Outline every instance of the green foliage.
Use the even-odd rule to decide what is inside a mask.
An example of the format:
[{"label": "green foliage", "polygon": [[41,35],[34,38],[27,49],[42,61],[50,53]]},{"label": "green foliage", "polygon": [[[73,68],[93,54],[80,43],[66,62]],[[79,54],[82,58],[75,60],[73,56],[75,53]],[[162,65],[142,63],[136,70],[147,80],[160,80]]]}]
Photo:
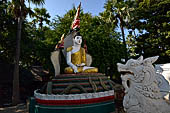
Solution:
[{"label": "green foliage", "polygon": [[[108,67],[110,68],[109,73],[112,76],[117,70],[116,63],[120,61],[123,56],[123,47],[120,41],[119,42],[119,37],[120,35],[113,31],[115,27],[115,26],[112,22],[106,21],[105,20],[103,15],[105,14],[103,13],[102,12],[100,17],[95,16],[94,18],[91,14],[87,13],[83,13],[85,12],[81,11],[80,16],[80,32],[83,37],[83,40],[86,40],[87,47],[88,49],[88,53],[93,56],[93,61],[92,66],[100,68],[99,69],[99,71],[104,73],[107,71]],[[58,38],[60,38],[63,33],[67,34],[68,33],[76,11],[74,7],[73,9],[67,12],[64,16],[65,17],[57,17],[53,23],[54,24],[52,24]]]},{"label": "green foliage", "polygon": [[[34,65],[44,65],[44,67],[48,68],[48,66],[43,64],[47,64],[51,65],[50,59],[50,53],[53,49],[53,46],[45,40],[45,38],[42,39],[42,37],[48,36],[52,36],[52,32],[51,34],[46,34],[47,32],[51,32],[53,31],[49,29],[51,28],[43,27],[43,31],[39,31],[41,30],[38,28],[31,22],[24,21],[22,25],[23,25],[22,34],[21,46],[20,65],[25,68],[28,68]],[[1,23],[0,40],[0,59],[5,62],[7,62],[11,64],[14,64],[14,60],[16,44],[16,38],[17,26],[17,22],[16,20],[11,13],[12,12],[5,12],[8,11],[9,7],[7,7],[11,4],[10,2],[2,5],[1,4],[0,11],[2,14],[0,20],[1,18],[0,25]]]},{"label": "green foliage", "polygon": [[49,21],[50,16],[48,12],[47,14],[47,10],[44,8],[38,9],[40,8],[35,8],[34,11],[35,11],[32,15],[33,18],[34,16],[33,22],[34,26],[36,24],[38,24],[42,31],[43,23],[44,22],[46,22],[46,24],[49,24],[50,20]]},{"label": "green foliage", "polygon": [[[125,48],[124,43],[120,37],[123,36],[123,31],[120,36],[120,34],[114,31],[118,28],[122,27],[124,31],[125,27],[129,32],[128,37],[125,37],[127,46],[129,49],[129,53],[130,57],[135,57],[138,55],[142,55],[146,57],[157,55],[161,56],[160,57],[158,63],[165,63],[169,62],[170,58],[170,45],[169,47],[170,39],[170,0],[137,0],[133,1],[127,0],[108,0],[104,6],[105,10],[98,16],[93,16],[88,13],[84,13],[82,8],[80,14],[80,32],[86,42],[88,49],[88,53],[92,55],[93,59],[93,63],[92,66],[98,67],[100,72],[105,73],[110,68],[109,72],[111,76],[112,75],[117,72],[116,63],[120,61],[121,58],[125,58]],[[36,8],[33,12],[32,10],[33,21],[29,22],[25,20],[22,25],[21,55],[20,64],[23,67],[28,68],[34,65],[42,65],[51,72],[54,73],[54,71],[50,59],[51,52],[54,51],[55,46],[64,32],[66,36],[69,31],[73,20],[76,13],[76,8],[74,7],[66,13],[63,17],[57,16],[51,21],[49,20],[50,16],[47,10],[43,8],[41,9]],[[12,64],[16,46],[16,42],[17,22],[15,17],[14,19],[11,9],[7,6],[10,6],[11,2],[1,5],[0,6],[0,59]],[[30,9],[26,8],[25,11],[26,15]],[[25,8],[24,4],[22,8]],[[17,12],[17,9],[13,10]]]},{"label": "green foliage", "polygon": [[170,7],[170,2],[169,0],[159,1],[155,0],[149,1],[151,0],[145,0],[147,1],[139,2],[138,1],[138,6],[134,12],[134,21],[131,22],[129,26],[130,29],[134,29],[135,28],[139,30],[140,34],[135,38],[134,39],[136,47],[135,52],[140,55],[142,54],[146,57],[157,55],[161,56],[160,57],[158,63],[165,63],[169,62],[170,58],[169,50],[170,50],[169,44],[170,40],[170,21],[169,17]]},{"label": "green foliage", "polygon": [[125,61],[127,61],[128,57],[128,53],[127,48],[126,39],[124,31],[125,28],[127,28],[127,24],[132,20],[133,20],[133,18],[131,14],[131,12],[135,9],[131,6],[133,6],[133,2],[132,2],[129,0],[107,0],[107,3],[106,1],[104,8],[105,6],[105,12],[104,10],[105,15],[105,19],[106,21],[108,20],[112,22],[114,24],[119,28],[120,28],[123,42],[124,48]]},{"label": "green foliage", "polygon": [[[73,20],[76,13],[76,9],[74,6],[73,9],[69,10],[63,17],[57,16],[50,23],[49,18],[50,16],[46,9],[35,9],[32,15],[35,18],[29,23],[26,19],[22,24],[22,36],[21,45],[20,62],[20,66],[28,69],[32,66],[37,65],[41,65],[52,73],[55,73],[50,59],[51,52],[54,51],[55,46],[64,32],[66,35],[69,31]],[[84,13],[81,9],[80,17],[81,21],[80,22],[80,32],[86,42],[88,48],[88,52],[93,58],[93,62],[92,66],[98,67],[100,72],[104,73],[107,72],[109,73],[107,74],[113,76],[113,74],[118,72],[117,71],[116,63],[120,61],[124,56],[123,51],[124,50],[122,44],[120,40],[120,35],[113,30],[117,27],[113,22],[106,19],[106,15],[108,15],[108,12],[104,12],[99,15],[101,16],[97,16],[93,17],[90,13]],[[0,58],[2,58],[13,65],[13,57],[15,52],[16,40],[16,36],[17,22],[12,15],[10,10],[8,13],[4,13],[1,19],[0,24],[3,26],[0,33],[1,38],[0,43],[0,51],[4,51],[0,54]],[[8,5],[6,4],[2,7],[0,7],[0,11],[1,10],[7,9]],[[43,21],[48,23],[43,25]],[[36,24],[39,23],[39,26]],[[2,22],[5,21],[5,23]]]},{"label": "green foliage", "polygon": [[16,21],[12,16],[11,14],[7,13],[6,14],[9,3],[5,3],[0,5],[0,59],[4,61],[4,62],[8,62],[9,63],[13,62],[14,51],[16,46],[15,47],[16,41],[15,41],[16,39],[16,33],[15,35],[17,27],[16,25]]}]

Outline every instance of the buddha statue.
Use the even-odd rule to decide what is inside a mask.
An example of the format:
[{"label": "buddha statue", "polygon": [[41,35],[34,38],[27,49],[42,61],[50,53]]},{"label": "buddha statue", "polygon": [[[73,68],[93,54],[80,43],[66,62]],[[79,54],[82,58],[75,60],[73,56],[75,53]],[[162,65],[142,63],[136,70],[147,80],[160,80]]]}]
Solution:
[{"label": "buddha statue", "polygon": [[81,47],[82,41],[82,37],[79,32],[76,32],[76,33],[73,38],[72,41],[73,39],[73,45],[67,48],[66,51],[66,59],[67,63],[69,66],[70,67],[66,67],[64,71],[66,73],[96,73],[98,72],[98,68],[92,67],[87,66],[86,58],[86,54],[85,49]]}]

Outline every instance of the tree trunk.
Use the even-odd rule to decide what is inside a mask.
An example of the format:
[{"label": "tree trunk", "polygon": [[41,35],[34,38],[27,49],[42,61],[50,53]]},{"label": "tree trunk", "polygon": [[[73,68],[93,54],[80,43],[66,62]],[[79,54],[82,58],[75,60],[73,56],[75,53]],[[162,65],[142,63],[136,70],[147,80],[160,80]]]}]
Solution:
[{"label": "tree trunk", "polygon": [[123,21],[121,17],[119,17],[120,21],[120,26],[122,34],[123,42],[123,44],[125,49],[124,53],[125,51],[125,63],[128,59],[127,50],[125,37],[124,32],[124,30],[122,22]]},{"label": "tree trunk", "polygon": [[18,18],[17,34],[16,46],[16,50],[14,62],[14,67],[13,82],[13,88],[12,103],[13,105],[17,105],[20,101],[20,97],[19,82],[19,64],[20,50],[21,33],[22,25],[22,20],[23,22],[22,16]]}]

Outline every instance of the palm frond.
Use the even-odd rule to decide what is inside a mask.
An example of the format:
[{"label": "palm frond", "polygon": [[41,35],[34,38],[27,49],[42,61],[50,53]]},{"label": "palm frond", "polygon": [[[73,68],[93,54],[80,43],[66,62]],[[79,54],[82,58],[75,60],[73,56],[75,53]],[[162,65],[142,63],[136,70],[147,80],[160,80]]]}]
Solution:
[{"label": "palm frond", "polygon": [[31,2],[36,5],[41,5],[45,4],[45,0],[28,0],[28,2]]}]

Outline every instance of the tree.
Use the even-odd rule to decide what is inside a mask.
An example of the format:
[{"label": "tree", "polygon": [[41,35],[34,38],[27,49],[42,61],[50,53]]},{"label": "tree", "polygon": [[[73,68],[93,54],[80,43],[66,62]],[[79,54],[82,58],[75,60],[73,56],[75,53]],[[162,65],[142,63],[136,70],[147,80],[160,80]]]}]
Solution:
[{"label": "tree", "polygon": [[17,28],[15,22],[16,24],[16,20],[13,18],[11,14],[7,12],[8,6],[9,5],[11,4],[9,3],[3,3],[1,4],[0,5],[0,59],[5,62],[8,63],[14,62],[13,61],[14,52],[13,54],[14,48],[14,44],[16,40],[16,35],[15,37],[16,29]]},{"label": "tree", "polygon": [[126,0],[128,1],[121,0],[117,1],[118,0],[108,0],[105,4],[105,6],[104,6],[106,10],[107,13],[108,11],[109,15],[107,18],[109,18],[110,22],[111,21],[116,25],[118,25],[118,23],[122,34],[122,36],[124,48],[125,61],[127,61],[128,57],[128,54],[126,42],[124,30],[124,26],[125,28],[128,21],[129,22],[131,18],[130,13],[130,12],[134,9],[129,7],[130,1]]},{"label": "tree", "polygon": [[139,33],[135,40],[135,42],[133,43],[136,47],[135,48],[135,52],[140,55],[144,55],[142,56],[147,57],[158,55],[160,56],[159,60],[157,62],[161,63],[165,63],[169,62],[170,58],[170,46],[169,48],[170,36],[170,19],[169,21],[170,13],[170,1],[168,0],[161,1],[155,0],[144,0],[142,1],[138,1],[136,2],[137,6],[135,9],[134,16],[134,21],[129,25],[129,29],[138,29]]},{"label": "tree", "polygon": [[37,23],[39,23],[39,26],[42,31],[43,23],[44,22],[46,22],[46,24],[49,24],[50,20],[49,21],[50,16],[48,12],[47,14],[47,10],[44,8],[38,9],[40,8],[34,8],[34,12],[35,11],[33,15],[34,18],[35,16],[35,19],[33,19],[34,24]]},{"label": "tree", "polygon": [[[114,72],[115,74],[117,69],[116,64],[118,62],[120,62],[121,57],[123,53],[123,47],[120,41],[119,40],[119,34],[113,31],[113,30],[115,27],[115,25],[111,24],[103,19],[104,18],[104,14],[102,14],[98,17],[99,16],[94,16],[94,18],[91,14],[87,13],[84,13],[83,10],[81,10],[80,15],[80,33],[83,37],[83,40],[86,40],[87,47],[88,49],[88,53],[93,56],[93,61],[92,66],[100,68],[99,69],[99,71],[105,73],[108,68],[111,68],[109,69],[110,73],[110,76],[113,76]],[[73,20],[74,16],[76,12],[75,8],[73,7],[74,8],[70,10],[62,17],[57,17],[52,25],[56,33],[57,38],[59,39],[63,33],[67,34],[69,31],[69,29]]]},{"label": "tree", "polygon": [[[16,48],[16,50],[14,62],[14,68],[13,83],[13,89],[12,104],[14,105],[18,104],[20,99],[19,92],[19,62],[20,52],[20,48],[21,34],[22,24],[26,16],[30,10],[30,9],[26,7],[25,2],[26,0],[16,0],[12,0],[11,9],[12,7],[12,14],[14,15],[18,22],[17,33]],[[39,4],[44,3],[44,0],[27,0],[29,2],[31,2],[35,4]]]}]

